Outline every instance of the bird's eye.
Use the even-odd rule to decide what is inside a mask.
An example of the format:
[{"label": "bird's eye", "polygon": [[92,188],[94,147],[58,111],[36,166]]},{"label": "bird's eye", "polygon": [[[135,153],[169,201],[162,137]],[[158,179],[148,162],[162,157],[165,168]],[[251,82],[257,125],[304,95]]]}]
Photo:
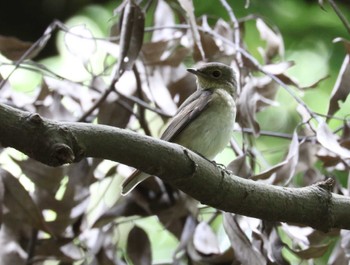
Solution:
[{"label": "bird's eye", "polygon": [[215,70],[212,72],[212,76],[216,78],[220,77],[221,75],[221,71],[217,70]]}]

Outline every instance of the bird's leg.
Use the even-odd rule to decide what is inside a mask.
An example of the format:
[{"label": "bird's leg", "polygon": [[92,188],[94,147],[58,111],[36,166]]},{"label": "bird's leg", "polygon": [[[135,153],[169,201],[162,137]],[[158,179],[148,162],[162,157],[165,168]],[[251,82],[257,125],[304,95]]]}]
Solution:
[{"label": "bird's leg", "polygon": [[211,161],[209,160],[213,165],[217,167],[221,170],[225,172],[225,173],[229,175],[233,174],[233,172],[231,170],[227,169],[227,167],[223,164],[215,162],[217,161],[211,160]]},{"label": "bird's leg", "polygon": [[225,172],[225,173],[229,175],[233,174],[233,172],[226,168],[226,166],[224,164],[218,163],[214,160],[211,160],[207,158],[201,154],[197,152],[194,152],[206,160],[211,163],[216,167],[220,169]]}]

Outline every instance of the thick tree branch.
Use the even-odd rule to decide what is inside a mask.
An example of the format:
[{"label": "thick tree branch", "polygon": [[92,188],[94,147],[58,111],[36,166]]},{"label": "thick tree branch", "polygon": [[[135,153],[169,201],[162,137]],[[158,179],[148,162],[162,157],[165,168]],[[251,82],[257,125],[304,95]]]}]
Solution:
[{"label": "thick tree branch", "polygon": [[208,161],[181,146],[134,133],[129,131],[108,126],[79,123],[58,122],[42,118],[38,115],[25,112],[0,104],[0,144],[12,147],[47,165],[58,166],[67,163],[77,162],[84,157],[98,157],[112,160],[136,167],[148,173],[156,175],[203,203],[222,210],[272,221],[292,222],[307,225],[325,231],[335,227],[339,228],[350,229],[350,198],[331,193],[332,179],[312,186],[301,188],[287,188],[263,184],[228,174]]}]

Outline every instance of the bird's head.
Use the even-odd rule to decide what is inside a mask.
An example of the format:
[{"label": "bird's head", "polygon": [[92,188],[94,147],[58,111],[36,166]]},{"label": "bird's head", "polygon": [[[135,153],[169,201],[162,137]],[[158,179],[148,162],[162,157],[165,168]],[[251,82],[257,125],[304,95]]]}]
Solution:
[{"label": "bird's head", "polygon": [[219,88],[224,89],[228,92],[234,97],[236,93],[236,79],[235,74],[232,68],[224,64],[220,63],[207,63],[202,66],[198,68],[190,68],[186,70],[195,75],[196,75],[198,84],[200,89],[215,89]]}]

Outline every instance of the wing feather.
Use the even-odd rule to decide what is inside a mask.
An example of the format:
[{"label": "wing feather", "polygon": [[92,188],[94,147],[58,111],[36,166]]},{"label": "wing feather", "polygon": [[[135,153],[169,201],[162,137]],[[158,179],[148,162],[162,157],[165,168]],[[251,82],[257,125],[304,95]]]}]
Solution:
[{"label": "wing feather", "polygon": [[211,100],[211,96],[213,92],[210,90],[198,90],[190,96],[180,107],[177,113],[164,132],[161,137],[161,139],[167,141],[171,142],[177,135],[183,131],[186,126],[198,117],[202,112],[209,104]]}]

